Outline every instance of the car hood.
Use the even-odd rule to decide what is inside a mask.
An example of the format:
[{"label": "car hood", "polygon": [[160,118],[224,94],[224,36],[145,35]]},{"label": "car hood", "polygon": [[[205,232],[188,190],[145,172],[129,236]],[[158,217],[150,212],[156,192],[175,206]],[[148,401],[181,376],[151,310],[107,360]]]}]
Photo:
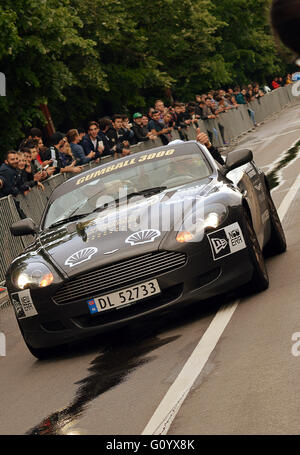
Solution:
[{"label": "car hood", "polygon": [[[165,215],[167,209],[178,206],[184,201],[185,212],[189,214],[195,201],[208,197],[214,197],[221,189],[223,183],[210,178],[203,182],[191,184],[172,189],[150,197],[137,199],[113,209],[108,208],[101,212],[92,214],[80,221],[69,223],[59,228],[47,230],[40,234],[38,240],[41,254],[56,265],[66,275],[70,277],[91,268],[96,268],[107,264],[143,254],[163,249],[166,238],[174,237],[174,247],[176,248],[175,236],[181,225],[181,221],[174,219],[171,223],[170,229],[163,229],[159,222]],[[145,220],[150,219],[149,213],[151,213],[151,225],[145,226]]]}]

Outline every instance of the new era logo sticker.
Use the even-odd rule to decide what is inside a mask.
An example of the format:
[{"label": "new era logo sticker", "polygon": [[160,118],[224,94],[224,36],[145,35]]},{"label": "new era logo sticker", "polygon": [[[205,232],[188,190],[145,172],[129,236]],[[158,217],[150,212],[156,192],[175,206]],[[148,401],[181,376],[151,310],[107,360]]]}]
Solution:
[{"label": "new era logo sticker", "polygon": [[233,224],[210,234],[208,234],[208,238],[210,243],[214,260],[218,260],[227,256],[235,253],[247,247],[243,236],[242,231],[238,223],[233,223]]},{"label": "new era logo sticker", "polygon": [[228,246],[228,242],[226,240],[218,238],[211,238],[211,241],[213,246],[216,253],[217,254],[218,254]]}]

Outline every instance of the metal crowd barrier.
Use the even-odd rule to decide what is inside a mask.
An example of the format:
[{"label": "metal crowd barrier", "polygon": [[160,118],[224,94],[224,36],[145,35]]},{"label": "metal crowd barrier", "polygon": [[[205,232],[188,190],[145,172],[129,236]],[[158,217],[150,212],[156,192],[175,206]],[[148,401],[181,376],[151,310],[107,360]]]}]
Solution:
[{"label": "metal crowd barrier", "polygon": [[[292,87],[288,86],[273,91],[256,100],[221,114],[218,118],[205,121],[199,120],[198,123],[201,131],[207,133],[215,146],[222,146],[253,128],[254,124],[250,117],[248,109],[253,110],[256,123],[261,123],[269,116],[279,112],[286,106],[297,103],[297,98],[292,95]],[[13,237],[10,232],[10,228],[11,224],[20,219],[12,195],[4,198],[0,199],[0,240],[2,247],[2,253],[0,256],[0,283],[5,279],[5,272],[13,259],[18,255],[33,241],[33,237]],[[42,191],[35,186],[28,195],[18,195],[16,198],[25,214],[37,223],[39,223],[45,207],[53,190],[59,185],[69,178],[74,174],[60,174],[47,179],[43,184],[46,190]],[[161,145],[161,141],[158,139],[149,141],[130,147],[133,154],[151,148],[156,147]],[[185,129],[190,141],[196,139],[196,128],[192,126]],[[170,140],[180,139],[178,131],[174,130],[169,137]],[[100,165],[93,162],[83,166],[83,171]],[[112,161],[113,157],[104,157],[100,164],[107,162]]]},{"label": "metal crowd barrier", "polygon": [[16,208],[14,200],[12,196],[8,196],[0,199],[0,220],[1,225],[0,234],[0,241],[2,249],[0,256],[0,283],[4,280],[6,270],[14,258],[24,250],[24,246],[23,239],[19,237],[13,237],[10,232],[10,228],[11,224],[12,224],[20,219]]}]

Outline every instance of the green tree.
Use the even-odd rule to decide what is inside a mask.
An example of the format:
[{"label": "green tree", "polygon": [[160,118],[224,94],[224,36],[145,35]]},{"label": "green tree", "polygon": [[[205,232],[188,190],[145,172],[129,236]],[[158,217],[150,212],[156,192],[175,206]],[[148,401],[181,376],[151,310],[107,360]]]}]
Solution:
[{"label": "green tree", "polygon": [[[0,112],[1,130],[0,145],[2,150],[10,147],[14,147],[23,134],[25,128],[31,126],[35,122],[44,120],[39,108],[40,104],[55,100],[65,100],[64,90],[69,86],[83,84],[67,62],[79,53],[85,63],[85,57],[98,59],[94,41],[81,38],[79,31],[84,26],[69,0],[2,0],[0,15],[1,44],[0,51],[1,71],[5,73],[7,81],[7,97],[0,97]],[[89,74],[87,78],[90,84],[104,84],[99,68],[94,72]]]},{"label": "green tree", "polygon": [[44,120],[39,105],[45,103],[49,105],[55,125],[64,129],[78,126],[90,118],[96,119],[105,114],[144,109],[157,97],[165,97],[167,90],[171,90],[175,98],[184,101],[193,100],[195,93],[235,83],[244,84],[252,80],[262,82],[270,76],[284,71],[286,67],[276,51],[268,20],[268,8],[271,0],[224,0],[217,2],[210,0],[125,0],[2,0],[0,8],[0,71],[6,73],[7,85],[7,97],[0,97],[0,152],[10,147],[15,147],[23,136],[25,128],[41,124]]},{"label": "green tree", "polygon": [[217,19],[214,14],[215,8],[210,0],[184,0],[154,0],[150,2],[143,1],[131,6],[139,17],[139,30],[143,36],[147,37],[149,49],[152,55],[161,62],[161,69],[174,79],[172,86],[177,98],[184,100],[190,99],[200,88],[211,87],[217,71],[219,82],[227,82],[229,75],[225,64],[221,55],[216,53],[216,46],[220,39],[217,35],[217,31],[223,24],[222,20]]},{"label": "green tree", "polygon": [[231,75],[231,82],[235,82],[241,84],[246,84],[252,81],[264,82],[270,77],[277,73],[281,73],[286,67],[276,52],[274,40],[270,29],[269,20],[269,12],[270,0],[222,0],[216,9],[216,14],[218,18],[223,20],[227,24],[218,30],[220,41],[219,40],[218,52],[222,54]]},{"label": "green tree", "polygon": [[[95,41],[106,84],[105,86],[96,86],[91,90],[77,90],[74,98],[74,86],[68,90],[69,96],[63,110],[61,102],[56,116],[61,112],[67,110],[70,123],[75,121],[76,113],[86,111],[86,106],[89,106],[89,112],[95,116],[103,113],[147,108],[150,97],[165,96],[165,89],[173,88],[177,98],[188,99],[201,87],[210,88],[215,81],[226,83],[230,76],[222,56],[216,53],[216,45],[220,39],[214,35],[223,22],[214,17],[214,7],[211,0],[153,0],[149,2],[145,0],[136,1],[132,0],[75,0],[73,4],[85,25],[81,32],[84,38]],[[72,62],[79,72],[82,59],[79,54]],[[80,104],[84,99],[84,108],[80,110]],[[52,109],[53,113],[57,107],[56,101]]]},{"label": "green tree", "polygon": [[[94,39],[106,82],[106,87],[95,86],[89,95],[90,99],[96,100],[95,108],[100,113],[106,107],[111,112],[137,106],[146,106],[146,101],[142,91],[150,87],[170,86],[173,80],[172,76],[166,71],[162,69],[162,62],[153,54],[149,38],[140,25],[140,15],[149,14],[149,5],[143,0],[138,2],[119,0],[75,0],[74,4],[85,26],[82,30],[82,36],[86,39]],[[79,55],[76,63],[78,67],[83,63]]]}]

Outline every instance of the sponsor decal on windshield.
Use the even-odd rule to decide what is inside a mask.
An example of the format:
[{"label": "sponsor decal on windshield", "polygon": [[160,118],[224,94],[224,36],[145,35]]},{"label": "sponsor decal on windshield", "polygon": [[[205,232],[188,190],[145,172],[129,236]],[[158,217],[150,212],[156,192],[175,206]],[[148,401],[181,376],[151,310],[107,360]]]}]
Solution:
[{"label": "sponsor decal on windshield", "polygon": [[79,185],[99,177],[100,176],[104,175],[116,170],[121,169],[125,167],[136,165],[136,164],[146,162],[144,161],[152,160],[164,157],[173,155],[176,149],[168,149],[170,150],[165,150],[154,152],[148,153],[139,157],[138,159],[136,158],[127,159],[108,166],[104,167],[85,176],[81,177],[77,180],[76,185]]}]

